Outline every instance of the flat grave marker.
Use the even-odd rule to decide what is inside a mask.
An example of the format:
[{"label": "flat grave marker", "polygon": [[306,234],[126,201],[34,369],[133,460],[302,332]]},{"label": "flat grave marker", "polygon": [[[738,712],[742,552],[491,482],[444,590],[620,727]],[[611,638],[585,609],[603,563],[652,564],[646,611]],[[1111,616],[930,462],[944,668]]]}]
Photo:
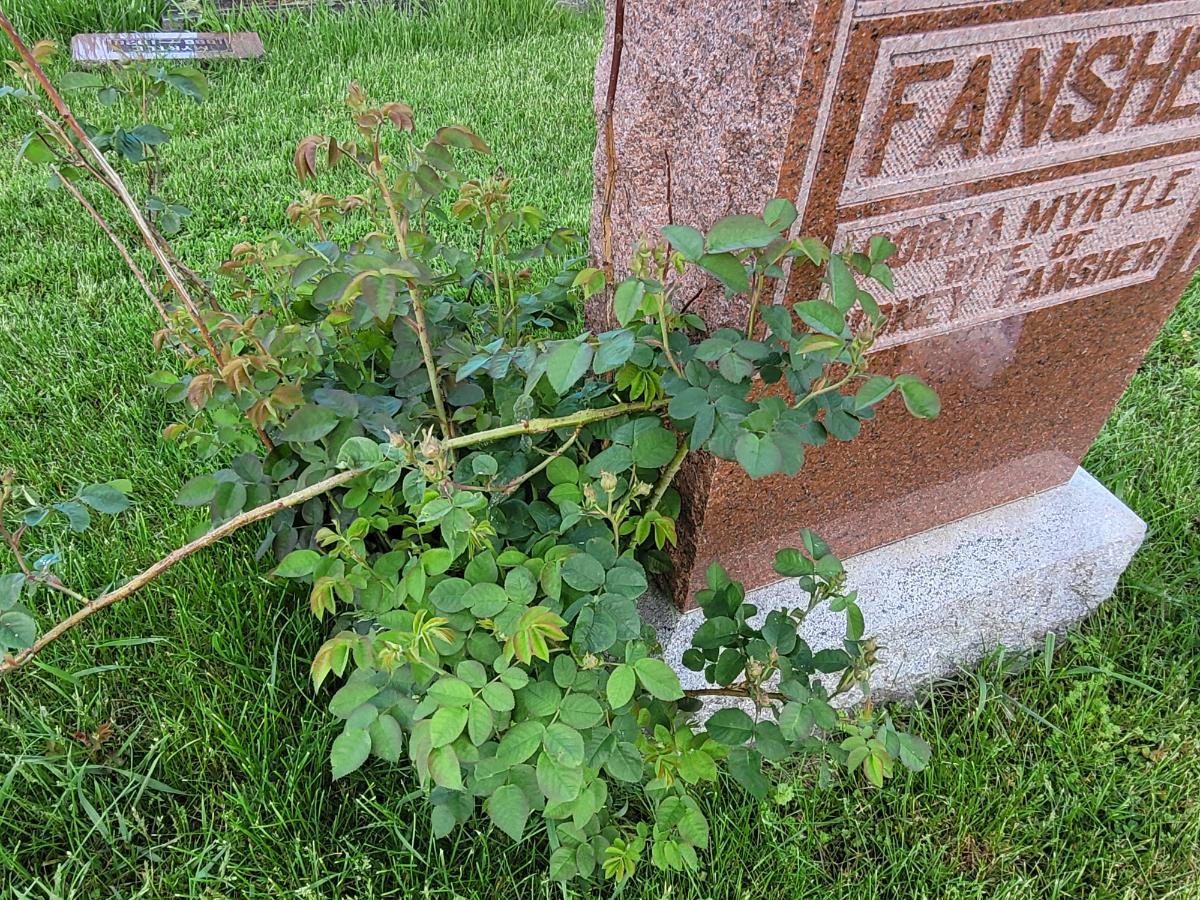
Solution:
[{"label": "flat grave marker", "polygon": [[177,32],[136,32],[85,34],[75,35],[71,42],[71,56],[74,61],[86,65],[99,65],[107,63],[157,59],[172,60],[235,59],[257,58],[264,55],[264,47],[257,32]]}]

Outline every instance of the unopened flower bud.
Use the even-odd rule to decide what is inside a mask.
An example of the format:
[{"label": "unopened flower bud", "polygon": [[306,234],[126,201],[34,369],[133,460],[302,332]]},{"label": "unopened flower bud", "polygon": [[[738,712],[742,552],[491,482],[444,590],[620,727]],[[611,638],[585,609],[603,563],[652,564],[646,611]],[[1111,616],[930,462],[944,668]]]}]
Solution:
[{"label": "unopened flower bud", "polygon": [[442,452],[442,447],[441,443],[434,435],[431,427],[426,433],[419,447],[421,454],[428,459],[435,459],[441,456]]},{"label": "unopened flower bud", "polygon": [[615,491],[618,482],[616,474],[606,471],[601,471],[600,482],[601,487],[606,493],[611,494]]},{"label": "unopened flower bud", "polygon": [[877,640],[873,637],[863,640],[862,649],[863,660],[868,666],[872,666],[876,663],[878,654],[878,647]]},{"label": "unopened flower bud", "polygon": [[589,652],[584,656],[579,665],[581,669],[588,670],[597,668],[601,663],[601,659],[593,653]]}]

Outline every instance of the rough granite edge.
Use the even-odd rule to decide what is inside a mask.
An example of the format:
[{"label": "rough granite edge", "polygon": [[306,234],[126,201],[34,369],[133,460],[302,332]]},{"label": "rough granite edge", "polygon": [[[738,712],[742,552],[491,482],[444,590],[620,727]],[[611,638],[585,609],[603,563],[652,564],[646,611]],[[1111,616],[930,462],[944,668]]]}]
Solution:
[{"label": "rough granite edge", "polygon": [[[1146,524],[1084,469],[1080,468],[1064,485],[845,559],[850,587],[857,590],[869,633],[877,636],[882,647],[871,685],[877,697],[907,698],[1001,646],[1019,651],[1033,646],[1050,631],[1059,632],[1090,614],[1108,597],[1145,536]],[[641,603],[642,617],[657,630],[666,661],[678,671],[685,688],[704,687],[703,675],[684,669],[680,660],[702,618],[698,610],[681,614],[664,594],[654,589]],[[806,598],[791,578],[750,592],[746,598],[764,614],[771,609],[800,605]],[[814,649],[840,645],[845,618],[823,609],[812,613],[803,634]]]}]

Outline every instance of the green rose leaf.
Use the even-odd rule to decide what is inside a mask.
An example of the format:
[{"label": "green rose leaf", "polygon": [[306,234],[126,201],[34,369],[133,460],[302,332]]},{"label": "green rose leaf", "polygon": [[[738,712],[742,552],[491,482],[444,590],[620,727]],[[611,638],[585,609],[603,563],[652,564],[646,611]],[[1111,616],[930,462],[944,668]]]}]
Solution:
[{"label": "green rose leaf", "polygon": [[564,341],[552,350],[546,362],[546,374],[551,385],[558,394],[565,394],[591,367],[594,351],[590,344],[573,341]]},{"label": "green rose leaf", "polygon": [[645,429],[635,434],[631,448],[635,465],[645,468],[661,468],[671,461],[677,449],[677,442],[674,434],[662,427],[657,425],[652,428]]},{"label": "green rose leaf", "polygon": [[645,593],[648,587],[648,583],[644,574],[640,567],[618,565],[608,571],[605,582],[605,587],[608,592],[632,600],[637,600]]},{"label": "green rose leaf", "polygon": [[471,609],[473,615],[479,618],[489,618],[498,614],[508,605],[509,598],[504,588],[496,584],[485,582],[481,582],[470,587],[462,597],[464,604]]},{"label": "green rose leaf", "polygon": [[80,503],[70,502],[54,503],[54,508],[67,517],[69,526],[72,531],[78,533],[85,531],[91,526],[91,516],[86,507]]},{"label": "green rose leaf", "polygon": [[661,227],[661,232],[671,245],[675,249],[688,260],[694,262],[704,254],[704,237],[701,232],[689,226],[672,224]]},{"label": "green rose leaf", "polygon": [[748,432],[743,432],[739,436],[735,445],[735,458],[751,478],[757,479],[778,473],[783,465],[783,456],[773,437],[766,435],[761,436]]},{"label": "green rose leaf", "polygon": [[464,707],[474,698],[474,693],[470,686],[462,680],[456,677],[447,675],[442,677],[428,688],[428,696],[441,706],[447,706]]},{"label": "green rose leaf", "polygon": [[749,290],[749,281],[744,266],[731,253],[708,253],[697,260],[697,264],[714,276],[729,290],[734,293],[742,293]]},{"label": "green rose leaf", "polygon": [[536,596],[537,588],[537,580],[531,571],[523,566],[519,566],[510,570],[505,577],[503,592],[513,601],[524,606],[530,605]]},{"label": "green rose leaf", "polygon": [[628,279],[617,286],[614,296],[614,313],[619,324],[623,327],[629,324],[635,317],[641,308],[645,294],[645,284],[637,279]]},{"label": "green rose leaf", "polygon": [[430,721],[430,738],[433,747],[441,747],[451,743],[461,734],[466,726],[468,718],[468,710],[462,707],[442,707],[435,712]]},{"label": "green rose leaf", "polygon": [[563,580],[569,585],[577,590],[585,593],[594,591],[603,585],[605,581],[605,570],[602,564],[588,553],[578,553],[567,558],[562,567],[561,574]]},{"label": "green rose leaf", "polygon": [[612,777],[620,781],[629,782],[636,782],[641,779],[644,766],[644,760],[639,750],[634,744],[622,741],[618,743],[603,766]]},{"label": "green rose leaf", "polygon": [[548,867],[548,876],[552,881],[563,882],[568,882],[578,874],[576,859],[576,854],[570,847],[560,846],[550,856]]},{"label": "green rose leaf", "polygon": [[899,375],[894,381],[900,391],[906,407],[911,414],[918,418],[934,418],[940,413],[940,400],[936,392],[917,377],[910,375]]},{"label": "green rose leaf", "polygon": [[598,376],[617,369],[630,359],[634,351],[636,344],[635,334],[628,330],[619,330],[599,335],[599,347],[595,355],[593,363],[593,370]]},{"label": "green rose leaf", "polygon": [[338,689],[330,700],[329,709],[332,714],[341,718],[348,718],[356,708],[368,702],[378,694],[379,689],[367,681],[357,680],[352,680]]},{"label": "green rose leaf", "polygon": [[429,756],[428,765],[430,774],[437,785],[451,790],[463,790],[463,784],[458,756],[451,746],[443,746],[434,749]]},{"label": "green rose leaf", "polygon": [[745,668],[746,659],[742,652],[734,648],[726,648],[721,652],[715,667],[713,677],[717,684],[724,686],[732,684]]},{"label": "green rose leaf", "polygon": [[288,420],[281,431],[279,437],[283,442],[306,443],[314,442],[329,434],[337,426],[339,419],[334,411],[326,407],[313,404],[306,404],[298,409]]},{"label": "green rose leaf", "polygon": [[754,721],[747,713],[740,709],[734,708],[720,709],[710,717],[706,723],[706,730],[711,738],[721,743],[731,746],[741,746],[752,737],[754,728]]},{"label": "green rose leaf", "polygon": [[632,667],[638,680],[650,694],[660,700],[669,701],[681,699],[684,695],[677,675],[663,660],[647,656],[634,662]]},{"label": "green rose leaf", "polygon": [[668,414],[675,420],[685,420],[693,418],[701,409],[708,406],[711,402],[707,392],[701,388],[693,386],[687,388],[671,400],[668,407]]},{"label": "green rose leaf", "polygon": [[425,551],[421,555],[421,563],[426,573],[430,575],[440,575],[447,571],[453,562],[453,554],[450,549],[442,547],[436,547]]},{"label": "green rose leaf", "polygon": [[337,461],[338,466],[344,468],[370,468],[379,464],[383,461],[383,454],[380,445],[375,441],[369,438],[361,436],[355,436],[346,440],[339,450]]},{"label": "green rose leaf", "polygon": [[630,701],[636,687],[636,673],[630,665],[621,664],[616,666],[609,676],[606,688],[606,695],[610,706],[615,709],[622,707]]},{"label": "green rose leaf", "polygon": [[930,745],[917,735],[900,732],[898,736],[900,747],[900,760],[903,765],[913,771],[921,771],[926,767],[931,756],[931,750]]},{"label": "green rose leaf", "polygon": [[440,611],[446,613],[458,612],[467,608],[470,604],[467,598],[467,593],[473,586],[467,581],[460,578],[448,578],[439,582],[429,594],[429,600]]},{"label": "green rose leaf", "polygon": [[467,709],[467,733],[472,744],[480,747],[490,736],[494,725],[494,721],[491,709],[484,700],[477,698],[472,700]]},{"label": "green rose leaf", "polygon": [[496,754],[498,760],[506,765],[516,765],[524,762],[538,750],[542,743],[545,727],[540,721],[526,720],[516,724],[504,734],[499,743]]},{"label": "green rose leaf", "polygon": [[730,754],[728,760],[728,766],[730,774],[739,785],[759,801],[765,799],[770,789],[770,783],[762,772],[761,765],[761,755],[756,751],[743,747],[736,747]]},{"label": "green rose leaf", "polygon": [[765,247],[779,237],[779,231],[769,226],[762,220],[756,217],[747,215],[730,215],[716,222],[710,230],[707,237],[707,249],[710,254],[735,250],[761,248]]},{"label": "green rose leaf", "polygon": [[600,703],[588,694],[572,693],[565,697],[560,705],[559,714],[561,720],[568,725],[578,729],[590,728],[601,722],[604,717],[604,710]]},{"label": "green rose leaf", "polygon": [[870,238],[868,254],[869,258],[872,263],[881,263],[887,259],[896,252],[896,247],[886,236],[880,235],[875,235]]},{"label": "green rose leaf", "polygon": [[778,231],[786,230],[793,224],[798,216],[798,212],[794,203],[790,200],[781,197],[770,200],[765,206],[763,218],[768,226]]},{"label": "green rose leaf", "polygon": [[857,298],[858,292],[857,284],[853,274],[840,256],[832,256],[829,261],[829,277],[833,305],[844,314],[853,306]]},{"label": "green rose leaf", "polygon": [[0,649],[9,650],[23,650],[29,648],[37,638],[37,627],[35,619],[21,606],[14,605],[0,612]]},{"label": "green rose leaf", "polygon": [[896,386],[896,382],[884,376],[874,376],[866,381],[855,394],[854,401],[854,407],[856,411],[862,410],[875,405],[888,396]]},{"label": "green rose leaf", "polygon": [[530,813],[529,802],[520,787],[512,784],[506,784],[498,788],[487,801],[486,810],[492,822],[514,841],[520,841]]},{"label": "green rose leaf", "polygon": [[330,756],[332,775],[335,780],[346,776],[359,768],[366,760],[372,749],[372,739],[367,731],[348,727],[333,742]]},{"label": "green rose leaf", "polygon": [[21,572],[0,575],[0,610],[7,609],[17,604],[20,600],[22,591],[26,583],[26,576],[22,573]]},{"label": "green rose leaf", "polygon": [[83,487],[79,493],[79,499],[90,507],[103,514],[118,514],[129,507],[130,502],[126,494],[111,484],[94,484]]},{"label": "green rose leaf", "polygon": [[584,740],[577,730],[561,722],[557,722],[548,726],[543,737],[543,749],[557,763],[565,767],[582,766],[584,759]]},{"label": "green rose leaf", "polygon": [[378,716],[370,725],[368,731],[371,741],[371,752],[376,756],[386,761],[396,763],[400,758],[403,746],[403,731],[398,721],[391,715],[384,713]]},{"label": "green rose leaf", "polygon": [[564,455],[556,458],[550,462],[545,471],[546,476],[552,485],[565,484],[574,484],[578,482],[578,467],[574,460]]},{"label": "green rose leaf", "polygon": [[274,574],[279,577],[288,578],[299,578],[308,576],[312,574],[323,557],[318,551],[310,549],[299,549],[293,551],[286,556],[275,569]]},{"label": "green rose leaf", "polygon": [[536,766],[536,777],[538,786],[550,802],[571,802],[578,796],[582,785],[583,771],[581,766],[568,766],[557,763],[547,752],[539,754]]},{"label": "green rose leaf", "polygon": [[507,686],[500,682],[491,682],[483,687],[481,696],[491,709],[500,712],[511,711],[515,705],[515,699],[511,689]]},{"label": "green rose leaf", "polygon": [[793,307],[798,317],[811,328],[820,333],[836,338],[842,335],[846,327],[843,312],[836,307],[823,301],[812,300],[798,303]]},{"label": "green rose leaf", "polygon": [[196,507],[208,504],[214,497],[219,483],[213,474],[204,474],[193,478],[186,482],[175,497],[175,504],[186,507]]}]

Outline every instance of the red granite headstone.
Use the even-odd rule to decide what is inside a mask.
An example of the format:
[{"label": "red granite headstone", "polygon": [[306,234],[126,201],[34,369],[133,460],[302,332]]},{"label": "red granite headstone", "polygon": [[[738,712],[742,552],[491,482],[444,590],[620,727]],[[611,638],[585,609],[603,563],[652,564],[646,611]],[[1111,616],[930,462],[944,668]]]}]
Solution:
[{"label": "red granite headstone", "polygon": [[[891,319],[873,352],[878,372],[916,372],[938,389],[944,412],[932,423],[885,411],[855,442],[811,450],[800,478],[752,482],[735,467],[703,459],[687,469],[678,597],[691,592],[714,557],[753,586],[774,580],[770,565],[775,548],[794,542],[801,527],[818,529],[842,555],[855,553],[1062,483],[1072,475],[1200,261],[1200,2],[911,0],[722,0],[674,3],[627,0],[615,115],[616,176],[611,214],[618,262],[640,234],[673,220],[705,228],[727,213],[757,210],[774,195],[793,198],[802,213],[795,232],[858,246],[872,234],[889,234],[899,249],[893,261],[897,290],[884,306]],[[745,314],[709,285],[698,302],[711,327],[741,324]],[[818,285],[797,268],[778,300],[790,302],[815,294]],[[593,241],[598,239],[608,159],[599,141]],[[602,119],[612,40],[611,8],[608,43],[597,68],[597,110]]]}]

